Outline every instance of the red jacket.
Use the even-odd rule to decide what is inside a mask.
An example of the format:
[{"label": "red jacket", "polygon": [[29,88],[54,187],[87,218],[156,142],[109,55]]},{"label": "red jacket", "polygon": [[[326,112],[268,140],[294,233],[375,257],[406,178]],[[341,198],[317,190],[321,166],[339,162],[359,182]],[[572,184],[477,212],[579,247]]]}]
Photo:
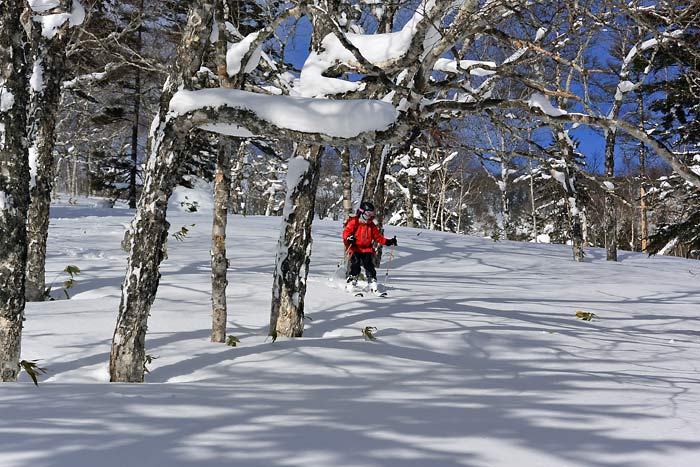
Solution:
[{"label": "red jacket", "polygon": [[351,254],[358,252],[365,253],[369,253],[374,252],[372,241],[385,245],[387,240],[380,232],[376,224],[372,220],[368,223],[360,220],[358,215],[349,219],[343,231],[343,239],[346,249],[348,246],[347,238],[351,235],[355,235],[356,239],[355,243],[349,250]]}]

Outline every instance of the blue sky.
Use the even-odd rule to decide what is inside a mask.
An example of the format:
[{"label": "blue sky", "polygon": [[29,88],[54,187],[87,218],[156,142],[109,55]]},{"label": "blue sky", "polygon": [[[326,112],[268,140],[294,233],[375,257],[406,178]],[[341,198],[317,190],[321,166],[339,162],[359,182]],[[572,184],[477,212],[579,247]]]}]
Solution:
[{"label": "blue sky", "polygon": [[[578,151],[586,157],[587,163],[590,169],[599,173],[603,170],[604,145],[605,145],[604,137],[601,130],[591,128],[584,126],[579,126],[571,131],[571,136],[578,144]],[[287,45],[285,52],[285,60],[297,69],[301,69],[308,55],[312,28],[310,22],[306,17],[302,17],[295,23],[294,35]],[[618,156],[616,166],[618,172],[622,169],[621,156]],[[606,103],[601,105],[600,112],[602,113],[606,112],[610,104]],[[288,30],[292,23],[290,21],[282,27]],[[404,22],[410,15],[406,14],[399,22]],[[604,48],[600,47],[595,53],[604,53]],[[351,76],[350,79],[359,78],[359,76]]]}]

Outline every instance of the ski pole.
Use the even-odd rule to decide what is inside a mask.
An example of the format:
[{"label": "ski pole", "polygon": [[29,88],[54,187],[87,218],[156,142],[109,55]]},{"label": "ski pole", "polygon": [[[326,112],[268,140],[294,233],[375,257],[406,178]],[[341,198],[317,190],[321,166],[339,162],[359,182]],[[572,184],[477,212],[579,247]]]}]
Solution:
[{"label": "ski pole", "polygon": [[348,252],[349,252],[352,245],[348,245],[348,246],[345,250],[343,255],[337,266],[339,269],[341,265],[345,263],[348,256]]},{"label": "ski pole", "polygon": [[387,267],[385,277],[384,286],[386,286],[388,281],[388,277],[390,268],[394,255],[394,251],[395,245],[392,245],[392,247],[390,253],[389,260],[387,264]]}]

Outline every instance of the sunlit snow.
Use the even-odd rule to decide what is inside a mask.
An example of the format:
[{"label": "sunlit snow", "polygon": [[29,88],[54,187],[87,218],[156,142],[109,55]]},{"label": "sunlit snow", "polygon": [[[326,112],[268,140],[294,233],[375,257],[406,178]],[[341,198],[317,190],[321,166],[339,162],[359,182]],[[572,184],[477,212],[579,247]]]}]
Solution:
[{"label": "sunlit snow", "polygon": [[[65,195],[53,209],[46,276],[58,301],[28,304],[21,358],[36,359],[49,370],[36,388],[24,373],[20,383],[0,386],[0,463],[4,467],[120,467],[125,465],[212,466],[400,467],[513,466],[695,466],[700,455],[700,398],[696,362],[700,359],[699,326],[696,314],[697,261],[620,252],[620,263],[606,263],[604,250],[588,248],[585,263],[575,263],[567,246],[502,241],[388,226],[386,234],[399,240],[389,272],[384,263],[378,274],[390,297],[355,299],[331,281],[343,252],[340,222],[316,220],[306,303],[304,338],[267,340],[271,283],[281,218],[231,216],[229,220],[229,332],[242,340],[235,348],[208,342],[211,323],[210,270],[211,213],[170,212],[171,234],[186,225],[190,232],[181,242],[170,237],[160,289],[149,319],[146,352],[154,357],[144,384],[109,384],[107,366],[126,259],[119,245],[133,211],[90,207],[99,201],[82,199],[72,206]],[[61,299],[62,270],[71,263],[81,268],[70,300]],[[367,341],[360,332],[366,326],[376,326],[376,342]],[[577,310],[596,314],[592,322],[576,319]]]}]

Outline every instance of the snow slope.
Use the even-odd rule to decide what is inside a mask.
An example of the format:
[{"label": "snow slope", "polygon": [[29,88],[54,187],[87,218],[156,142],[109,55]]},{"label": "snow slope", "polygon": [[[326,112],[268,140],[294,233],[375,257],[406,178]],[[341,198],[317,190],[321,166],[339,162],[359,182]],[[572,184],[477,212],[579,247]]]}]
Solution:
[{"label": "snow slope", "polygon": [[[37,359],[50,370],[36,388],[24,374],[21,383],[0,385],[0,467],[212,466],[217,465],[326,467],[491,466],[695,466],[700,458],[700,324],[697,319],[699,263],[679,259],[623,253],[619,264],[606,263],[602,251],[589,250],[586,264],[573,263],[568,247],[509,242],[390,227],[386,233],[400,240],[387,281],[391,298],[354,298],[329,283],[342,253],[339,222],[320,221],[315,224],[305,338],[266,343],[272,273],[280,218],[230,217],[229,331],[243,341],[235,348],[210,343],[209,258],[210,217],[205,213],[172,212],[172,231],[188,226],[189,234],[181,243],[171,237],[159,295],[149,320],[148,354],[158,357],[149,366],[146,385],[107,384],[107,362],[126,257],[118,245],[131,214],[128,210],[60,205],[53,210],[47,278],[60,286],[64,266],[74,264],[81,268],[73,299],[28,305],[22,358]],[[377,343],[364,340],[359,331],[365,326],[377,326]],[[574,317],[577,310],[595,313],[599,318],[588,323]]]}]

